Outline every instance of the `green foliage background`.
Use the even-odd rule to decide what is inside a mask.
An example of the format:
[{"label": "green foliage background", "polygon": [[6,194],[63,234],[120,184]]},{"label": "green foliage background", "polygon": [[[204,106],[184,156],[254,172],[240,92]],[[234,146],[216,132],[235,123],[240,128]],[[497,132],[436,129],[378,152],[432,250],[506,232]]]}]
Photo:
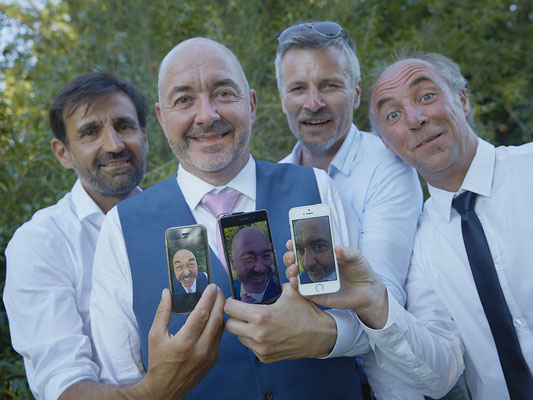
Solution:
[{"label": "green foliage background", "polygon": [[[295,141],[288,129],[279,104],[273,66],[277,37],[284,28],[297,21],[312,19],[337,21],[345,26],[357,44],[363,79],[363,103],[354,115],[359,128],[367,129],[367,90],[370,85],[368,72],[376,62],[403,48],[445,53],[458,62],[469,80],[478,134],[496,144],[511,145],[531,141],[533,113],[533,59],[533,8],[530,0],[465,0],[458,2],[443,0],[296,0],[288,2],[279,0],[106,0],[90,0],[20,1],[0,0],[0,28],[10,26],[11,30],[1,30],[0,87],[0,290],[5,279],[5,248],[15,229],[39,209],[54,203],[69,190],[75,179],[74,174],[61,168],[50,150],[47,111],[51,101],[62,85],[77,74],[95,70],[110,70],[136,85],[146,95],[150,106],[156,101],[157,70],[161,59],[178,42],[194,36],[205,36],[224,43],[235,52],[242,63],[252,86],[257,90],[259,102],[251,145],[255,158],[276,161],[289,152]],[[20,357],[11,349],[6,316],[2,303],[0,307],[0,399],[30,399]],[[149,186],[174,173],[178,165],[160,130],[152,106],[147,127],[150,144],[148,171],[143,186]]]}]

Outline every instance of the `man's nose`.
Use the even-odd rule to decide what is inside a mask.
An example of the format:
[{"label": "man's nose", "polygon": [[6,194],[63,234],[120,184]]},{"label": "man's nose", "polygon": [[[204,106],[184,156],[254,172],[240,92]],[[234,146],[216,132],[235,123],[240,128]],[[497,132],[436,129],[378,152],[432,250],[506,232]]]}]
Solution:
[{"label": "man's nose", "polygon": [[102,147],[104,151],[108,152],[117,153],[123,150],[125,146],[122,138],[119,132],[118,133],[114,127],[109,127],[104,129],[103,136],[103,142]]},{"label": "man's nose", "polygon": [[206,96],[200,96],[198,102],[198,108],[197,113],[195,118],[195,122],[200,125],[208,127],[212,125],[216,121],[220,120],[220,116],[217,111],[215,106],[209,96],[205,95]]},{"label": "man's nose", "polygon": [[256,256],[256,260],[254,263],[254,272],[261,273],[265,273],[268,269],[268,267],[264,265],[264,264],[261,257],[259,255],[257,258]]},{"label": "man's nose", "polygon": [[313,257],[313,252],[307,249],[305,249],[304,252],[302,259],[303,259],[303,264],[304,268],[313,265],[315,262],[314,255]]},{"label": "man's nose", "polygon": [[406,119],[409,129],[416,130],[421,128],[427,123],[428,119],[424,112],[419,108],[421,107],[412,106],[410,107],[406,107],[405,110]]},{"label": "man's nose", "polygon": [[313,87],[311,87],[308,91],[305,103],[304,104],[304,108],[309,111],[312,112],[316,112],[318,111],[326,105],[323,101],[322,96],[318,89]]}]

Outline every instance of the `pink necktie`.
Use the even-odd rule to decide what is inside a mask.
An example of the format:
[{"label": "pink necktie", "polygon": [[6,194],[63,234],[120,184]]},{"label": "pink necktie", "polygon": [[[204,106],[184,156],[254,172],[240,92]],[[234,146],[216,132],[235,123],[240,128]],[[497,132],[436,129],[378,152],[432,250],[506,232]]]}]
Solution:
[{"label": "pink necktie", "polygon": [[[241,194],[239,191],[234,190],[216,194],[212,193],[207,193],[202,199],[202,204],[214,215],[217,220],[224,215],[230,214],[234,206]],[[223,246],[219,228],[217,225],[216,229],[218,258],[227,271],[227,266],[225,260]]]},{"label": "pink necktie", "polygon": [[192,291],[191,287],[186,287],[188,293],[192,293]]}]

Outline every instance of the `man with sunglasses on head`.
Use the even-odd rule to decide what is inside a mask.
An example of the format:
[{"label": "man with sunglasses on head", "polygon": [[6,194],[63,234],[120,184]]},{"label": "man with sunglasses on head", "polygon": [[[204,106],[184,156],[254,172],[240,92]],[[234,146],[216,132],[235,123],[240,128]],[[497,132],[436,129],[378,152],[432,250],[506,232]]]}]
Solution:
[{"label": "man with sunglasses on head", "polygon": [[[289,128],[298,140],[294,150],[280,162],[311,166],[327,171],[361,222],[360,250],[370,262],[376,272],[399,303],[405,306],[406,298],[403,288],[407,273],[416,226],[422,203],[421,190],[416,171],[396,156],[391,155],[376,135],[358,130],[353,121],[353,113],[360,105],[361,87],[360,70],[355,45],[343,27],[336,23],[324,21],[296,24],[286,29],[280,36],[275,62],[276,76],[283,111],[287,118]],[[376,394],[383,388],[386,399],[393,395],[370,377],[370,381]],[[374,360],[364,357],[365,370],[376,368]],[[345,346],[340,334],[333,356]]]}]

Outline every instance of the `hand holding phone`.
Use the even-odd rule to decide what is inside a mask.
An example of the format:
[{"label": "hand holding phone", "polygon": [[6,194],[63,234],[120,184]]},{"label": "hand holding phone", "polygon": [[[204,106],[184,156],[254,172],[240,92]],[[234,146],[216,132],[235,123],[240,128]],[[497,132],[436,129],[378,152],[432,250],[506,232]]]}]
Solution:
[{"label": "hand holding phone", "polygon": [[334,242],[329,207],[325,204],[319,204],[301,207],[296,207],[289,210],[289,215],[292,239],[299,271],[298,276],[298,291],[305,296],[337,292],[340,288],[340,284],[337,260],[334,251]]},{"label": "hand holding phone", "polygon": [[266,209],[247,213],[241,213],[227,216],[220,218],[220,228],[229,276],[234,298],[238,299],[247,303],[261,303],[266,304],[274,302],[281,295],[281,288],[274,249],[273,247]]},{"label": "hand holding phone", "polygon": [[204,290],[211,281],[211,274],[208,243],[206,228],[202,225],[192,225],[190,226],[177,227],[169,228],[165,233],[165,238],[167,253],[169,284],[172,300],[172,311],[176,314],[187,314],[191,312],[198,302]]}]

